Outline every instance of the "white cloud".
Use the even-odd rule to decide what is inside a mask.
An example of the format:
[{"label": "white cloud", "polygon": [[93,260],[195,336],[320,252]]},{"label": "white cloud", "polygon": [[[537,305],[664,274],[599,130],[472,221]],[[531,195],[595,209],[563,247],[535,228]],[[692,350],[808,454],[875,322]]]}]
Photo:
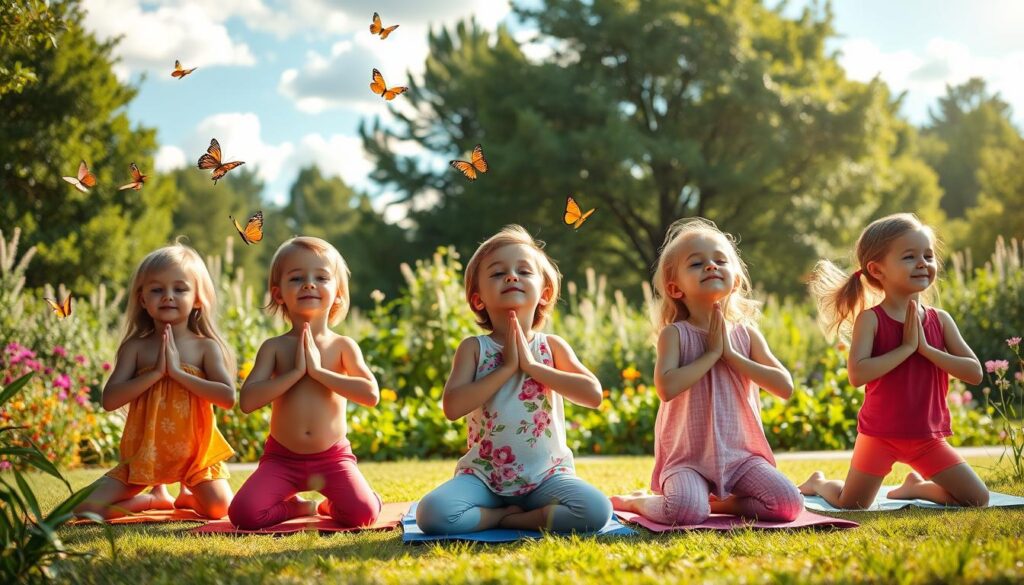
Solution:
[{"label": "white cloud", "polygon": [[167,172],[187,166],[185,153],[179,148],[171,145],[162,145],[157,152],[155,159],[155,167],[158,172]]},{"label": "white cloud", "polygon": [[256,61],[248,46],[231,38],[224,24],[213,19],[201,3],[191,2],[173,6],[159,6],[151,10],[144,8],[139,0],[83,0],[83,7],[87,12],[83,25],[103,40],[123,37],[114,50],[114,55],[122,60],[115,68],[115,73],[123,79],[138,71],[150,71],[159,79],[171,80],[169,75],[175,59],[180,59],[186,67],[218,65],[252,65]]},{"label": "white cloud", "polygon": [[928,109],[933,108],[938,98],[945,95],[947,85],[955,85],[963,83],[972,77],[980,77],[986,80],[989,90],[1000,94],[1013,108],[1017,122],[1024,120],[1024,78],[1018,73],[1024,69],[1024,50],[1007,53],[997,57],[985,57],[973,54],[969,47],[961,43],[942,38],[932,38],[922,51],[901,50],[889,52],[883,51],[874,42],[864,39],[852,39],[842,44],[840,62],[851,78],[866,81],[878,75],[896,91],[907,91],[904,109],[913,122],[919,123],[926,122]]},{"label": "white cloud", "polygon": [[244,113],[232,112],[211,115],[201,121],[186,145],[188,152],[194,154],[196,159],[207,149],[211,138],[216,138],[221,145],[224,162],[236,160],[244,161],[265,182],[272,183],[278,179],[286,161],[294,151],[294,146],[288,141],[275,145],[264,142],[261,135],[261,124],[257,114],[249,112]]}]

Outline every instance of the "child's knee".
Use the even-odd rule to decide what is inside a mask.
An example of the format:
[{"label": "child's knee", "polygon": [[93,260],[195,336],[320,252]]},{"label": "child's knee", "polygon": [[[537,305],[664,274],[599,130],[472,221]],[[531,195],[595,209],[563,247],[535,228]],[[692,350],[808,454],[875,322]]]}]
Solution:
[{"label": "child's knee", "polygon": [[446,513],[444,503],[432,494],[428,494],[419,503],[416,510],[416,522],[421,531],[427,534],[448,534],[453,524]]},{"label": "child's knee", "polygon": [[787,522],[795,520],[800,514],[804,507],[804,502],[803,497],[795,486],[790,485],[781,493],[777,495],[776,510],[774,510],[777,516],[778,521],[783,521]]},{"label": "child's knee", "polygon": [[664,504],[667,518],[672,520],[670,522],[678,525],[693,525],[702,523],[708,519],[711,513],[710,504],[707,498],[691,498],[667,497],[666,495]]},{"label": "child's knee", "polygon": [[231,523],[238,528],[245,530],[256,530],[264,527],[266,521],[267,511],[259,509],[243,498],[235,497],[227,508],[227,515]]},{"label": "child's knee", "polygon": [[583,512],[583,522],[585,526],[583,530],[589,531],[598,530],[604,527],[610,519],[612,512],[612,508],[610,500],[603,496],[588,503]]},{"label": "child's knee", "polygon": [[990,494],[986,487],[985,489],[973,490],[963,498],[962,504],[966,507],[988,507]]},{"label": "child's knee", "polygon": [[361,497],[346,501],[344,505],[340,505],[334,502],[327,502],[331,518],[343,526],[348,527],[368,526],[374,523],[379,515],[382,505],[378,496],[372,492]]}]

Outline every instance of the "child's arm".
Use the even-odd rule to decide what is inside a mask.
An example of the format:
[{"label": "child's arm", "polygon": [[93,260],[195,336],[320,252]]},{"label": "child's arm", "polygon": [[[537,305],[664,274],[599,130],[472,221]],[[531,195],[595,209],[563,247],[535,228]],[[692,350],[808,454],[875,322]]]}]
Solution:
[{"label": "child's arm", "polygon": [[905,319],[903,341],[900,346],[882,355],[871,357],[873,343],[878,324],[877,317],[873,311],[868,310],[862,311],[855,321],[848,363],[848,377],[851,384],[857,388],[888,373],[917,351],[918,335],[916,302],[911,301],[908,306],[908,311]]},{"label": "child's arm", "polygon": [[181,368],[179,353],[169,326],[167,331],[167,352],[168,376],[188,391],[224,409],[231,409],[235,402],[235,394],[232,380],[224,365],[222,353],[217,343],[210,339],[202,339],[203,349],[202,356],[203,368],[206,379],[190,374]]},{"label": "child's arm", "polygon": [[337,372],[328,367],[323,367],[311,332],[307,329],[303,337],[307,352],[306,360],[308,372],[311,378],[323,385],[329,390],[345,398],[365,406],[374,407],[380,401],[378,383],[366,364],[359,347],[351,338],[340,337],[341,349],[341,361],[345,371],[354,375],[345,375]]},{"label": "child's arm", "polygon": [[665,326],[659,335],[654,380],[656,389],[660,399],[667,402],[688,390],[709,372],[722,355],[721,333],[716,334],[720,326],[716,324],[717,317],[712,316],[712,329],[708,332],[708,348],[706,352],[689,364],[680,367],[680,337],[678,329],[673,325]]},{"label": "child's arm", "polygon": [[923,325],[919,325],[919,342],[918,351],[931,362],[949,374],[969,384],[978,384],[984,379],[984,372],[978,359],[963,338],[951,316],[945,311],[937,310],[943,331],[944,343],[949,352],[930,346],[924,336]]},{"label": "child's arm", "polygon": [[517,319],[515,325],[518,338],[518,350],[520,361],[520,368],[529,376],[544,385],[553,389],[573,403],[591,408],[597,408],[602,402],[602,389],[599,379],[581,363],[568,343],[556,335],[547,336],[552,351],[553,367],[534,360]]},{"label": "child's arm", "polygon": [[163,377],[165,368],[165,351],[161,351],[159,360],[153,369],[143,374],[134,377],[137,367],[138,341],[129,341],[119,348],[114,369],[102,392],[102,405],[105,410],[112,411],[131,402],[151,387]]},{"label": "child's arm", "polygon": [[477,340],[472,337],[464,339],[460,344],[453,359],[452,370],[445,385],[442,401],[442,405],[445,416],[450,420],[454,421],[473,411],[489,400],[518,369],[518,356],[514,337],[507,335],[502,365],[479,379],[475,379],[477,363]]},{"label": "child's arm", "polygon": [[274,376],[276,361],[276,345],[274,340],[267,340],[259,349],[252,370],[242,386],[239,402],[242,412],[249,413],[270,403],[282,395],[299,382],[306,373],[305,352],[301,339],[297,345],[295,367],[291,370],[280,375]]},{"label": "child's arm", "polygon": [[788,371],[771,352],[762,334],[755,327],[746,327],[750,340],[750,358],[734,351],[723,327],[723,360],[731,367],[749,378],[761,388],[785,400],[791,396],[793,391],[793,384],[791,376]]}]

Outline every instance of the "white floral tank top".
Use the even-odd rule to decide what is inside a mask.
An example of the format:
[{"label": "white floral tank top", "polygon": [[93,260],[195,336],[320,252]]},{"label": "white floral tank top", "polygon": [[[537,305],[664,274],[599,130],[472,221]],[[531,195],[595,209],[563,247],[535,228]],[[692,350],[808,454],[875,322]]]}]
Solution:
[{"label": "white floral tank top", "polygon": [[[561,395],[518,371],[483,405],[468,415],[468,452],[458,461],[456,473],[472,474],[480,479],[496,494],[504,496],[527,495],[554,474],[574,474],[573,454],[566,444],[563,399]],[[476,380],[499,368],[503,362],[502,347],[487,335],[477,337],[480,349]],[[529,346],[536,361],[553,366],[553,358],[545,335],[537,332]]]}]

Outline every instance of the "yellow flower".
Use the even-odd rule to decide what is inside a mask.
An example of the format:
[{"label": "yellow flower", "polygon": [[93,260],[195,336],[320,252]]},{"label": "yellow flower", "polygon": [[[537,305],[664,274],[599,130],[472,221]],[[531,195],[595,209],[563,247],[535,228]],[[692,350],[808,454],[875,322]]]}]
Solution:
[{"label": "yellow flower", "polygon": [[252,371],[254,364],[250,361],[246,361],[241,367],[239,371],[238,375],[241,380],[245,380]]},{"label": "yellow flower", "polygon": [[382,400],[387,401],[393,401],[397,400],[397,394],[394,390],[385,388],[381,390],[380,394]]},{"label": "yellow flower", "polygon": [[606,412],[612,408],[612,404],[611,403],[608,399],[603,399],[598,408],[600,412]]},{"label": "yellow flower", "polygon": [[631,382],[641,378],[641,374],[634,366],[630,366],[623,370],[621,374],[624,380]]}]

